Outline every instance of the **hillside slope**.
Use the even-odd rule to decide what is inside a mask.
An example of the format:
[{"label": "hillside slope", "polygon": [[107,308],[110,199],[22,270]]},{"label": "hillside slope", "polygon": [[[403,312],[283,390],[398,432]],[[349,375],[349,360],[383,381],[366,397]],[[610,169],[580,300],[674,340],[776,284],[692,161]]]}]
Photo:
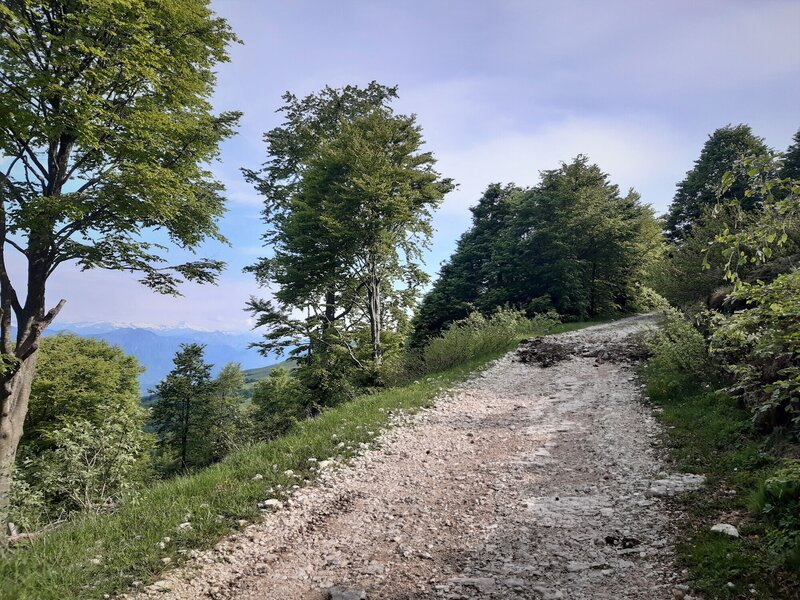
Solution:
[{"label": "hillside slope", "polygon": [[[653,323],[652,317],[637,317],[551,338],[568,350],[555,365],[522,364],[509,355],[412,420],[412,426],[395,429],[381,437],[382,449],[367,452],[348,467],[327,473],[320,485],[299,491],[286,507],[194,559],[140,596],[175,600],[193,598],[288,599],[337,597],[400,598],[541,598],[646,599],[670,597],[672,588],[683,593],[674,571],[668,513],[660,497],[701,484],[698,478],[660,473],[664,467],[653,446],[660,427],[641,401],[640,388],[628,361],[630,337]],[[350,590],[352,596],[334,594]]]}]

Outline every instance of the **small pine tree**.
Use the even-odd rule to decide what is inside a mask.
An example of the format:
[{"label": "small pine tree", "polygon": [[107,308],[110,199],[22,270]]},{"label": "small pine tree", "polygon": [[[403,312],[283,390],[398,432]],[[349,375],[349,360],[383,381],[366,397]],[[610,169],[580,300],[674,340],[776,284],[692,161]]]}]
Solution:
[{"label": "small pine tree", "polygon": [[174,359],[174,368],[153,391],[157,398],[153,408],[152,419],[159,437],[158,446],[161,454],[175,460],[177,468],[184,469],[208,465],[213,459],[213,442],[207,428],[212,415],[212,398],[215,386],[211,376],[211,365],[204,361],[204,345],[196,344],[182,344]]}]

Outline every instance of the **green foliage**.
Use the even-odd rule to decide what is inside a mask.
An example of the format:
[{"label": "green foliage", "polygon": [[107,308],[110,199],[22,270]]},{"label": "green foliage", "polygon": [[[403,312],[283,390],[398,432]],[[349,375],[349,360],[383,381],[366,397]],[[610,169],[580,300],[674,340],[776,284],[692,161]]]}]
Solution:
[{"label": "green foliage", "polygon": [[[717,390],[720,384],[713,371],[709,375],[704,368],[689,368],[680,356],[680,351],[702,353],[698,338],[678,320],[676,325],[667,325],[672,343],[663,338],[644,370],[645,382],[654,402],[661,406],[657,416],[667,426],[664,434],[675,471],[701,473],[707,477],[704,492],[679,497],[684,518],[676,522],[678,529],[678,561],[689,570],[693,587],[709,598],[738,598],[743,590],[755,589],[759,597],[777,600],[794,596],[800,589],[800,574],[787,562],[786,541],[796,537],[797,523],[784,528],[762,510],[764,481],[774,477],[776,464],[784,453],[793,451],[781,437],[768,438],[755,430],[748,410],[726,393]],[[741,537],[734,539],[711,532],[709,527],[721,521],[737,524]],[[684,335],[695,340],[685,344],[679,340]],[[680,385],[664,386],[664,382],[678,381]],[[667,352],[658,351],[669,346],[675,346]],[[744,518],[749,508],[755,513]]]},{"label": "green foliage", "polygon": [[719,384],[720,375],[708,352],[706,340],[700,332],[676,309],[668,308],[664,314],[664,321],[661,327],[646,337],[646,341],[651,357],[644,368],[648,395],[658,401],[696,390],[699,381],[708,386]]},{"label": "green foliage", "polygon": [[336,90],[328,88],[301,101],[289,96],[284,110],[288,122],[266,135],[273,156],[260,174],[249,174],[266,196],[264,214],[270,228],[265,238],[271,245],[272,256],[251,267],[259,282],[277,285],[273,300],[251,299],[248,306],[266,332],[264,341],[256,345],[266,352],[279,352],[291,346],[293,356],[302,357],[296,375],[321,404],[330,405],[347,398],[362,386],[380,384],[381,364],[388,352],[401,349],[396,337],[405,333],[409,312],[419,288],[427,279],[418,262],[431,234],[430,214],[453,185],[435,171],[432,153],[422,151],[423,138],[414,116],[396,116],[387,104],[396,94],[394,89],[372,84],[364,89],[349,87]]},{"label": "green foliage", "polygon": [[195,247],[206,237],[222,239],[214,222],[223,212],[222,188],[206,166],[217,154],[219,142],[232,135],[239,113],[212,114],[210,100],[215,81],[214,65],[227,59],[226,46],[237,40],[225,21],[213,15],[206,0],[108,2],[104,0],[73,2],[35,0],[0,4],[0,152],[16,166],[0,180],[7,222],[1,236],[20,235],[28,238],[28,258],[45,261],[44,273],[64,261],[75,260],[84,268],[100,267],[141,272],[144,283],[162,292],[175,293],[180,277],[200,282],[212,280],[222,264],[212,260],[198,260],[165,270],[160,246],[139,239],[142,228],[161,229],[180,247]]},{"label": "green foliage", "polygon": [[635,191],[621,197],[617,187],[608,181],[608,176],[582,155],[556,169],[542,172],[540,184],[531,190],[491,184],[473,211],[473,227],[460,240],[454,255],[442,269],[439,279],[424,300],[414,321],[413,345],[419,347],[450,323],[476,310],[488,314],[499,307],[507,305],[526,310],[531,314],[552,308],[568,318],[580,319],[607,316],[628,308],[632,287],[643,279],[663,248],[660,228],[650,208],[642,205]]},{"label": "green foliage", "polygon": [[435,372],[451,368],[481,356],[509,349],[523,337],[533,335],[545,335],[560,321],[556,314],[538,315],[529,319],[521,312],[508,309],[500,309],[488,317],[476,312],[471,314],[466,318],[452,323],[439,335],[429,341],[422,351],[424,372]]},{"label": "green foliage", "polygon": [[142,431],[140,421],[132,419],[130,415],[114,411],[112,406],[101,403],[96,409],[104,412],[106,416],[99,424],[80,418],[69,419],[58,428],[47,432],[44,436],[48,449],[34,456],[21,461],[21,468],[25,471],[27,479],[35,482],[34,489],[40,490],[47,498],[51,517],[59,512],[93,512],[114,507],[143,480],[143,463],[151,446],[150,436]]},{"label": "green foliage", "polygon": [[688,232],[684,233],[680,243],[670,245],[667,251],[661,259],[657,270],[651,277],[652,286],[674,305],[687,312],[696,313],[706,308],[721,309],[730,290],[725,284],[724,278],[728,257],[723,254],[722,248],[715,244],[717,236],[726,231],[738,232],[750,225],[755,217],[752,211],[743,211],[739,205],[731,202],[704,208],[702,214],[696,219]]},{"label": "green foliage", "polygon": [[152,420],[158,434],[158,448],[161,459],[165,461],[168,468],[178,468],[182,470],[208,465],[214,460],[213,425],[215,416],[213,396],[215,390],[211,376],[211,365],[204,362],[204,346],[197,344],[182,344],[174,359],[174,368],[153,391],[157,397],[152,409]]},{"label": "green foliage", "polygon": [[14,524],[21,531],[34,531],[46,524],[49,505],[42,490],[29,484],[17,469],[12,474],[10,489],[8,521]]},{"label": "green foliage", "polygon": [[789,147],[784,155],[783,162],[779,174],[780,179],[800,180],[800,128],[793,136],[793,143]]},{"label": "green foliage", "polygon": [[[716,130],[710,135],[693,167],[687,174],[685,179],[678,184],[676,193],[666,218],[665,229],[671,241],[678,242],[684,239],[697,221],[701,218],[705,210],[714,206],[719,202],[735,198],[742,198],[745,187],[741,182],[719,194],[719,186],[724,174],[729,171],[735,162],[745,156],[765,156],[769,151],[762,138],[755,136],[749,126],[741,124],[736,126],[729,125]],[[757,196],[752,196],[742,206],[748,211],[759,205],[761,199]]]},{"label": "green foliage", "polygon": [[[774,160],[770,156],[746,158],[735,165],[735,172],[726,173],[722,189],[730,189],[743,179],[746,185],[744,197],[763,197],[762,205],[749,225],[738,230],[726,229],[716,236],[715,245],[726,258],[725,278],[734,284],[730,299],[743,307],[729,316],[718,318],[714,324],[710,347],[734,377],[734,384],[729,390],[743,398],[761,424],[773,427],[793,422],[795,426],[800,425],[800,293],[800,272],[797,267],[800,232],[800,181],[777,178],[774,173]],[[743,274],[753,271],[761,276],[754,279]]]},{"label": "green foliage", "polygon": [[662,312],[668,311],[670,307],[669,301],[651,288],[636,282],[629,291],[629,309],[634,312],[645,313],[657,311]]},{"label": "green foliage", "polygon": [[314,411],[313,404],[310,399],[308,389],[286,369],[276,369],[271,371],[268,378],[255,384],[252,403],[253,407],[251,415],[256,440],[269,440],[285,434],[294,424],[308,418]]},{"label": "green foliage", "polygon": [[[284,104],[279,110],[285,118],[284,123],[264,134],[269,159],[260,170],[244,170],[245,176],[264,197],[263,219],[267,227],[263,239],[271,254],[247,268],[261,285],[277,284],[276,302],[252,299],[248,306],[258,317],[259,325],[266,328],[265,341],[259,345],[266,352],[271,350],[279,353],[291,348],[293,356],[301,356],[309,352],[311,340],[317,338],[317,350],[325,351],[329,345],[344,346],[337,329],[328,332],[323,342],[319,330],[332,326],[347,314],[346,307],[353,304],[351,285],[337,263],[334,246],[317,246],[318,227],[323,226],[324,212],[317,212],[318,206],[308,206],[298,197],[305,173],[324,145],[336,137],[344,124],[358,119],[377,109],[387,108],[390,101],[397,97],[396,88],[381,85],[373,81],[367,87],[347,86],[337,89],[329,87],[301,99],[288,92],[283,96]],[[285,307],[302,306],[310,313],[306,320],[292,319]],[[319,297],[320,283],[324,287],[323,298]]]},{"label": "green foliage", "polygon": [[108,412],[126,416],[139,430],[146,417],[139,404],[139,387],[137,378],[144,371],[135,358],[101,340],[61,333],[42,340],[36,375],[33,381],[25,425],[25,433],[21,442],[20,454],[23,458],[53,447],[49,434],[78,420],[86,421],[93,426],[100,426],[108,416]]},{"label": "green foliage", "polygon": [[717,321],[711,340],[711,350],[723,363],[736,380],[730,392],[741,395],[760,423],[770,426],[784,425],[791,420],[795,426],[800,426],[800,271],[777,276],[770,284],[745,285],[732,294],[732,299],[746,302],[747,308]]},{"label": "green foliage", "polygon": [[103,341],[66,334],[60,334],[43,340],[31,394],[24,435],[18,454],[12,502],[12,520],[26,528],[46,523],[66,514],[87,510],[93,511],[119,502],[125,494],[147,479],[152,438],[142,432],[147,413],[139,406],[138,376],[143,370],[135,359]]},{"label": "green foliage", "polygon": [[498,268],[500,237],[510,226],[521,189],[511,185],[490,184],[476,206],[470,208],[473,215],[472,227],[459,238],[455,252],[443,266],[433,287],[416,310],[413,321],[414,329],[410,339],[411,348],[422,348],[430,338],[446,328],[448,324],[465,318],[476,309],[487,313],[507,302],[506,290]]},{"label": "green foliage", "polygon": [[769,474],[760,487],[753,495],[752,508],[762,513],[772,527],[768,537],[772,551],[782,556],[788,565],[792,568],[800,570],[800,460],[785,460],[782,467]]},{"label": "green foliage", "polygon": [[208,422],[208,433],[211,443],[211,461],[215,462],[221,459],[245,441],[245,421],[241,408],[244,398],[245,376],[239,363],[229,363],[223,367],[214,382],[212,395],[210,402]]}]

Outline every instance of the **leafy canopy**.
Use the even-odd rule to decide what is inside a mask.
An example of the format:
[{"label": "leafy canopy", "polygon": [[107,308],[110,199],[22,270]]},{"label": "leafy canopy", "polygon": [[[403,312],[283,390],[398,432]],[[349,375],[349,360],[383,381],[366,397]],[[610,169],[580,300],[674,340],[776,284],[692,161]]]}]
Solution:
[{"label": "leafy canopy", "polygon": [[83,268],[121,269],[141,273],[143,282],[161,292],[175,293],[180,278],[203,282],[213,281],[222,264],[213,260],[198,260],[166,268],[161,245],[141,238],[145,229],[161,230],[172,243],[191,250],[207,237],[222,240],[215,221],[223,212],[222,188],[206,166],[217,154],[219,142],[232,135],[239,113],[212,114],[210,99],[215,81],[214,64],[228,59],[226,47],[237,40],[226,22],[212,13],[206,0],[15,0],[0,4],[0,150],[3,166],[0,182],[4,221],[0,224],[0,235],[37,265],[36,278],[43,279],[60,263],[74,259]]}]

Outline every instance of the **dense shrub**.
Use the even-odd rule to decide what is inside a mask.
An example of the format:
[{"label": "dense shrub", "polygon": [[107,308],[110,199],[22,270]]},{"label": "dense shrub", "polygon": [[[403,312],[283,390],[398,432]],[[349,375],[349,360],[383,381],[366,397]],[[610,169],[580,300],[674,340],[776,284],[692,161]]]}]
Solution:
[{"label": "dense shrub", "polygon": [[708,352],[706,341],[701,333],[678,310],[669,308],[664,313],[664,321],[662,327],[647,336],[646,343],[652,355],[645,368],[648,396],[658,400],[665,400],[678,394],[696,390],[700,382],[709,386],[719,381],[720,375]]},{"label": "dense shrub", "polygon": [[142,370],[136,359],[103,341],[66,334],[43,339],[36,375],[33,383],[24,435],[17,457],[11,504],[12,521],[26,531],[80,511],[96,511],[118,503],[130,491],[146,481],[150,475],[150,453],[153,443],[152,436],[142,432],[147,413],[140,405],[137,377]]},{"label": "dense shrub", "polygon": [[479,313],[473,313],[464,319],[453,323],[441,334],[430,341],[423,351],[423,367],[426,372],[433,372],[447,369],[484,355],[508,349],[521,337],[547,333],[560,321],[554,312],[528,318],[521,312],[508,309],[500,309],[488,318]]},{"label": "dense shrub", "polygon": [[665,311],[669,309],[670,305],[668,300],[651,288],[636,282],[629,290],[629,303],[627,307],[631,312],[640,312]]},{"label": "dense shrub", "polygon": [[758,422],[768,426],[785,425],[791,421],[800,426],[800,271],[779,276],[769,284],[746,285],[731,294],[732,299],[746,303],[748,308],[718,319],[711,338],[711,352],[720,359],[735,381],[730,391],[741,396],[754,413]]},{"label": "dense shrub", "polygon": [[768,533],[769,543],[773,550],[783,557],[787,563],[795,568],[800,568],[800,460],[787,460],[784,467],[771,474],[763,483],[754,496],[753,508],[765,516],[771,527]]},{"label": "dense shrub", "polygon": [[272,370],[268,378],[256,383],[253,394],[252,407],[250,414],[252,420],[253,438],[258,441],[269,440],[284,434],[297,422],[308,418],[314,410],[308,391],[299,379],[291,375],[287,369],[279,368]]},{"label": "dense shrub", "polygon": [[[152,436],[142,431],[140,423],[124,412],[115,413],[106,405],[107,418],[99,423],[79,418],[71,419],[60,427],[46,433],[47,449],[35,456],[24,459],[19,463],[28,483],[18,482],[16,486],[19,492],[16,496],[21,503],[18,511],[29,526],[36,519],[32,513],[37,506],[42,509],[41,521],[53,520],[74,512],[96,512],[116,505],[145,478],[148,452],[152,446]],[[33,495],[27,499],[24,493]]]}]

